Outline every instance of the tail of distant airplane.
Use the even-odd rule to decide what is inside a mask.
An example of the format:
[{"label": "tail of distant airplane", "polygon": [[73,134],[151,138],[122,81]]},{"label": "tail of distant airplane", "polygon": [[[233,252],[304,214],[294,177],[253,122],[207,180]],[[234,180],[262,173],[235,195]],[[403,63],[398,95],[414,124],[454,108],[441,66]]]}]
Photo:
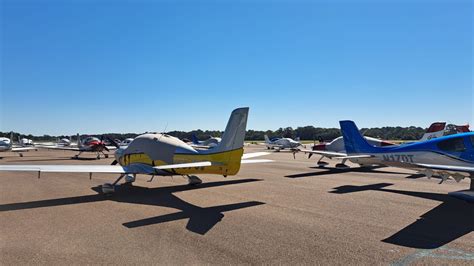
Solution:
[{"label": "tail of distant airplane", "polygon": [[345,120],[347,121],[340,121],[340,126],[344,141],[345,147],[347,154],[371,153],[377,150],[377,148],[369,144],[364,137],[360,134],[359,130],[353,121]]},{"label": "tail of distant airplane", "polygon": [[197,144],[199,144],[199,140],[197,138],[195,134],[192,134],[191,139],[193,144],[199,145]]},{"label": "tail of distant airplane", "polygon": [[11,131],[10,136],[10,147],[14,146],[13,145],[13,140],[14,136],[13,131]]},{"label": "tail of distant airplane", "polygon": [[456,127],[456,131],[459,133],[463,133],[470,132],[469,126],[470,128],[469,124],[465,124],[467,125],[455,126]]},{"label": "tail of distant airplane", "polygon": [[435,122],[430,125],[426,132],[419,141],[424,141],[429,140],[435,138],[442,137],[444,134],[446,126],[446,122]]},{"label": "tail of distant airplane", "polygon": [[77,146],[80,147],[82,146],[81,139],[80,140],[80,135],[81,134],[77,133]]},{"label": "tail of distant airplane", "polygon": [[270,144],[271,142],[268,136],[269,135],[264,135],[265,142],[266,144]]}]

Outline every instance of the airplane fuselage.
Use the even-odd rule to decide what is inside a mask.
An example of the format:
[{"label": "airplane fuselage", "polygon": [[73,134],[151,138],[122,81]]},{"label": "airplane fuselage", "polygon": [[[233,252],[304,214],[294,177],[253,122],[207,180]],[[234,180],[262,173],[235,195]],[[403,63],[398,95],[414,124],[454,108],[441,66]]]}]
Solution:
[{"label": "airplane fuselage", "polygon": [[[373,156],[370,158],[360,158],[350,159],[352,162],[364,165],[378,164],[409,167],[410,165],[423,164],[454,165],[452,166],[471,167],[474,165],[474,133],[464,133],[426,141],[398,146],[377,148],[372,151],[360,153]],[[357,155],[355,152],[349,155]]]},{"label": "airplane fuselage", "polygon": [[[218,153],[214,153],[210,150],[197,150],[179,139],[165,134],[144,134],[136,138],[126,147],[119,148],[115,153],[116,162],[125,167],[142,167],[141,171],[155,171],[148,174],[167,175],[211,174],[228,175],[234,175],[238,173],[243,152],[243,148]],[[173,170],[162,170],[151,168],[155,166],[199,162],[201,161],[212,161],[213,165],[207,166],[182,168]]]}]

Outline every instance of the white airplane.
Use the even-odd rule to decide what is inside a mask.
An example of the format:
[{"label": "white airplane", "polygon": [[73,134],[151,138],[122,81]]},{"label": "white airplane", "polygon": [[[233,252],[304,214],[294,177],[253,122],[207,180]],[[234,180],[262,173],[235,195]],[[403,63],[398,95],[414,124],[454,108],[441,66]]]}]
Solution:
[{"label": "white airplane", "polygon": [[268,136],[264,134],[265,142],[265,146],[269,149],[274,149],[278,150],[287,149],[295,149],[302,145],[299,141],[294,140],[290,138],[279,138],[272,140],[270,140]]},{"label": "white airplane", "polygon": [[[300,150],[301,152],[308,153],[310,159],[313,154],[318,154],[322,157],[318,160],[317,164],[321,167],[328,165],[328,162],[322,161],[325,157],[330,158],[338,158],[347,156],[343,137],[341,136],[328,143],[322,143],[314,145],[311,150]],[[433,122],[430,126],[419,141],[424,141],[444,136],[446,126],[446,122]],[[388,141],[383,140],[366,136],[363,138],[371,145],[375,147],[383,147],[397,145]],[[341,164],[336,164],[336,168],[346,168],[349,166],[345,165],[345,159]],[[349,160],[353,162],[356,160]]]},{"label": "white airplane", "polygon": [[135,139],[131,138],[127,138],[125,139],[119,143],[119,146],[126,146],[130,145],[130,143]]},{"label": "white airplane", "polygon": [[19,144],[20,147],[23,147],[34,146],[34,144],[33,140],[26,138],[20,138],[20,136],[18,136],[19,140],[18,144]]},{"label": "white airplane", "polygon": [[72,137],[68,137],[70,138],[63,138],[58,140],[57,143],[58,146],[62,146],[65,147],[63,146],[69,147],[67,146],[72,146],[76,145],[72,142]]},{"label": "white airplane", "polygon": [[14,148],[12,138],[13,140],[13,131],[10,136],[10,138],[0,137],[0,152],[9,152],[7,151],[14,152],[18,152],[19,156],[22,157],[23,157],[23,153],[21,152],[32,150],[37,150],[37,148],[33,147],[15,147]]},{"label": "white airplane", "polygon": [[233,111],[227,125],[221,143],[215,147],[205,150],[197,150],[177,138],[164,134],[144,134],[137,137],[126,147],[119,147],[115,153],[115,161],[110,165],[0,165],[0,171],[27,171],[38,172],[38,178],[41,172],[65,172],[88,173],[111,173],[121,174],[112,184],[107,183],[102,186],[102,192],[107,193],[114,192],[118,182],[125,177],[126,184],[134,182],[137,174],[152,175],[151,181],[155,175],[164,176],[182,175],[188,178],[189,184],[194,185],[202,182],[195,174],[217,174],[225,176],[238,174],[241,163],[256,163],[271,162],[271,160],[259,159],[249,159],[268,154],[264,152],[242,154],[249,108],[240,108]]},{"label": "white airplane", "polygon": [[196,135],[193,134],[192,137],[192,144],[189,144],[193,147],[198,148],[203,148],[208,149],[217,146],[222,140],[221,138],[217,137],[209,137],[208,139],[201,141],[197,139]]}]

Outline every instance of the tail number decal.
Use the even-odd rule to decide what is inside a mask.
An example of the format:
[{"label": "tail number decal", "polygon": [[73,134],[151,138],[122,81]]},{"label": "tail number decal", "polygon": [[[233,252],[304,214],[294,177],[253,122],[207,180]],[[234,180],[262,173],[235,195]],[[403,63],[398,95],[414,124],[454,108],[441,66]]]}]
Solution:
[{"label": "tail number decal", "polygon": [[408,163],[412,163],[414,162],[413,159],[414,155],[398,154],[383,154],[383,161],[396,162]]}]

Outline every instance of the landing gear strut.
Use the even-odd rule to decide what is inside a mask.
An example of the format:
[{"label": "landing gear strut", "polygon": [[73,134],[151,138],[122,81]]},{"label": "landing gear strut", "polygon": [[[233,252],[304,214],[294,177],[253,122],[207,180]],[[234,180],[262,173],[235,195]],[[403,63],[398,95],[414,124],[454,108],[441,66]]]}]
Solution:
[{"label": "landing gear strut", "polygon": [[81,156],[82,152],[81,150],[78,154],[73,157],[73,159],[78,159],[79,157],[80,154]]},{"label": "landing gear strut", "polygon": [[202,180],[198,177],[194,175],[187,175],[188,180],[188,184],[191,185],[198,185],[202,183]]},{"label": "landing gear strut", "polygon": [[341,163],[336,164],[335,166],[337,169],[341,169],[341,170],[350,168],[349,166],[344,163],[348,160],[347,159],[343,159]]},{"label": "landing gear strut", "polygon": [[317,163],[318,167],[323,168],[329,164],[330,163],[328,163],[324,161],[321,160],[325,157],[323,156],[321,156],[321,157],[318,161]]},{"label": "landing gear strut", "polygon": [[108,183],[103,184],[101,187],[104,194],[109,194],[114,193],[118,182],[125,177],[125,184],[130,185],[136,180],[136,174],[131,175],[121,174],[112,184]]}]

